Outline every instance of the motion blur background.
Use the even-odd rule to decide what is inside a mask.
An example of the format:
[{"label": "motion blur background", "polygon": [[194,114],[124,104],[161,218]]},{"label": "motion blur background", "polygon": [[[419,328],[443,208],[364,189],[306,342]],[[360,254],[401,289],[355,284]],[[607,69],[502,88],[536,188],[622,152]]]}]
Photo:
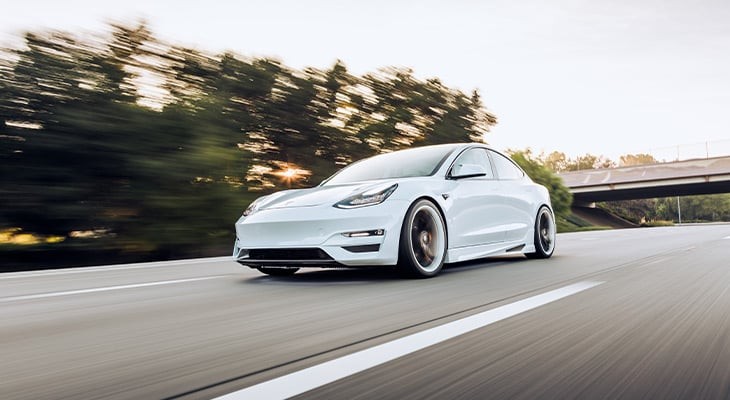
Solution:
[{"label": "motion blur background", "polygon": [[[385,151],[444,142],[483,141],[508,149],[535,180],[549,187],[562,229],[571,228],[570,195],[554,172],[730,154],[729,121],[721,115],[730,103],[730,29],[726,23],[730,8],[720,1],[642,3],[624,2],[592,6],[569,0],[557,4],[459,1],[446,3],[401,1],[345,2],[221,2],[206,8],[195,2],[128,2],[107,5],[82,0],[69,2],[31,1],[4,5],[0,43],[0,148],[0,270],[225,255],[231,248],[234,222],[252,199],[275,190],[312,186],[351,161]],[[671,220],[676,213],[676,199],[645,199],[609,205],[631,220]],[[683,208],[686,220],[725,220],[730,218],[730,198],[726,195],[692,197]]]},{"label": "motion blur background", "polygon": [[406,68],[385,68],[374,74],[354,76],[341,61],[326,69],[292,69],[277,60],[239,56],[231,53],[210,54],[157,41],[144,23],[134,25],[112,24],[109,35],[77,36],[56,31],[27,33],[23,48],[4,51],[0,68],[0,119],[4,120],[0,137],[0,177],[4,262],[25,263],[43,260],[49,264],[83,263],[98,258],[110,261],[180,258],[226,253],[231,245],[233,223],[251,200],[269,191],[315,185],[349,162],[381,152],[417,145],[480,140],[497,119],[483,107],[478,91],[467,93],[445,86],[436,79],[419,80]]}]

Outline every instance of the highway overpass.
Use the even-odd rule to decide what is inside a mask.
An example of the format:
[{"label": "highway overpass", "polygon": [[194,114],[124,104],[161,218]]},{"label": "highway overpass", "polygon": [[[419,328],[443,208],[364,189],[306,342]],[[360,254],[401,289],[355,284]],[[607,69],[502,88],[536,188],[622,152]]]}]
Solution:
[{"label": "highway overpass", "polygon": [[690,195],[722,193],[730,193],[730,156],[636,166],[567,172],[559,174],[574,196],[574,205],[588,205],[594,202]]}]

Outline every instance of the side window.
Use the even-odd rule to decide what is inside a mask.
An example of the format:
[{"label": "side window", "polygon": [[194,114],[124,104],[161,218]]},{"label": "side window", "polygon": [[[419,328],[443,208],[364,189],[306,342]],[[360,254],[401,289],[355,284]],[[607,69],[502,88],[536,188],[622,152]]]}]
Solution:
[{"label": "side window", "polygon": [[521,179],[524,175],[523,171],[514,164],[513,162],[502,155],[493,151],[490,151],[496,170],[498,176],[500,180],[512,180]]},{"label": "side window", "polygon": [[472,148],[461,154],[454,163],[452,167],[452,174],[466,166],[468,167],[477,165],[482,167],[486,174],[485,179],[494,179],[494,175],[489,157],[485,149],[477,148]]}]

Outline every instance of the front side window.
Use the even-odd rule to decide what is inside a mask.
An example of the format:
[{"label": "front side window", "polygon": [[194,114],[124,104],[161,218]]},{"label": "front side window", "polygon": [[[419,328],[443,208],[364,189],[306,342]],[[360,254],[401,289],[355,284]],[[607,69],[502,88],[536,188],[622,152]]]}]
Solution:
[{"label": "front side window", "polygon": [[486,174],[483,178],[490,179],[494,179],[494,175],[489,157],[485,149],[479,148],[472,148],[464,152],[457,158],[452,167],[452,172],[459,169],[464,166],[476,165],[481,166]]},{"label": "front side window", "polygon": [[499,180],[513,180],[520,179],[524,176],[524,172],[518,167],[510,160],[504,156],[494,151],[490,151]]}]

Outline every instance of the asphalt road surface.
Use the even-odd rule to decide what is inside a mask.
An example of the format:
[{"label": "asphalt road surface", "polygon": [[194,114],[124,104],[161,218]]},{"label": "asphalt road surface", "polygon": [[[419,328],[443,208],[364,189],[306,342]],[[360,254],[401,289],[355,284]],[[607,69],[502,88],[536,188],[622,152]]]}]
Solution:
[{"label": "asphalt road surface", "polygon": [[548,260],[529,260],[519,257],[491,259],[451,266],[434,280],[402,280],[387,270],[313,270],[285,278],[271,278],[222,258],[0,275],[0,399],[208,399],[226,395],[230,398],[377,399],[467,398],[526,399],[660,399],[730,399],[730,225],[704,225],[560,234],[555,256]]}]

